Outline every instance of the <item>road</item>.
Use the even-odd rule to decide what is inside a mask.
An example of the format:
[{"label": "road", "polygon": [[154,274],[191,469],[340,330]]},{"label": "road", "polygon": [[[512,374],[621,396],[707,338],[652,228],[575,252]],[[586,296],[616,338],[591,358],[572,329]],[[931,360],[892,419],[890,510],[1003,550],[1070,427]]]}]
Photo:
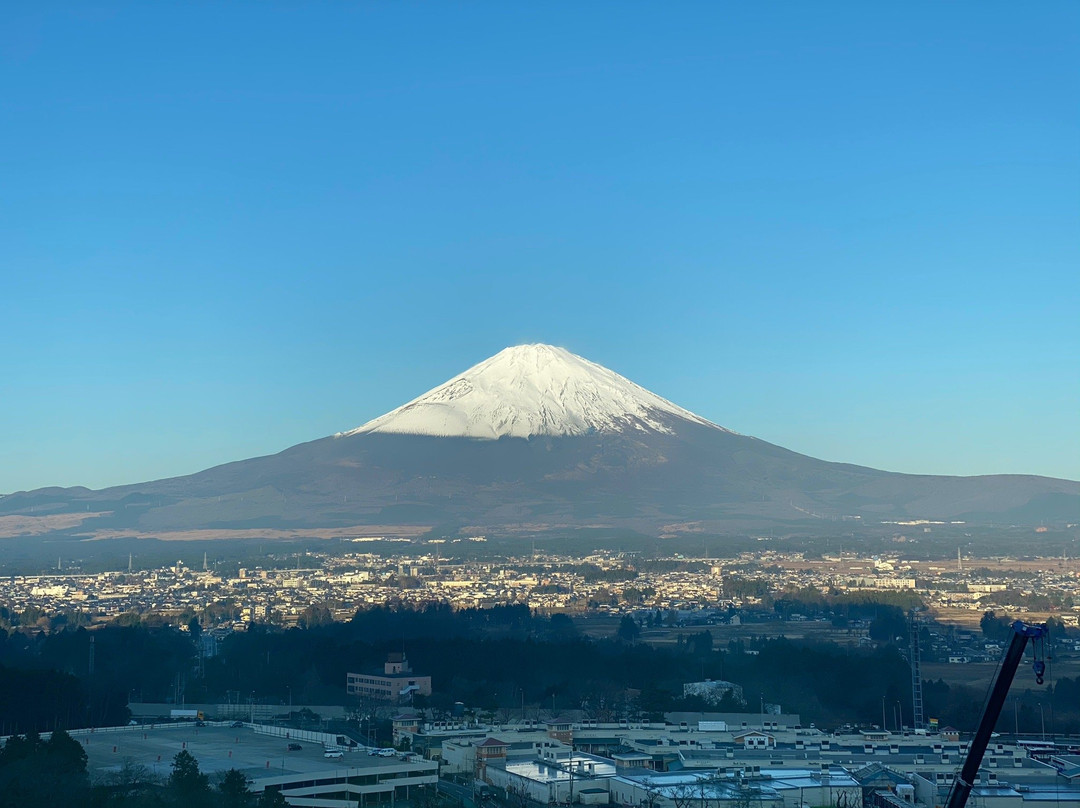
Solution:
[{"label": "road", "polygon": [[468,808],[475,808],[472,789],[468,786],[458,784],[441,778],[438,782],[438,788],[439,792],[462,802]]}]

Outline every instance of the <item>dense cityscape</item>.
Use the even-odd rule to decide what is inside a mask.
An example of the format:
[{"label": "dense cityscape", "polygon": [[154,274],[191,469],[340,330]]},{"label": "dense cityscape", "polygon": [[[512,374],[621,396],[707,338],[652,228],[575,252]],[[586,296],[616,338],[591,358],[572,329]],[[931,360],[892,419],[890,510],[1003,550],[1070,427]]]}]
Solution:
[{"label": "dense cityscape", "polygon": [[[152,632],[143,640],[176,650],[172,635],[189,643],[157,690],[128,688],[127,726],[82,728],[77,720],[54,737],[76,739],[88,757],[89,783],[151,802],[185,786],[176,780],[177,765],[242,770],[244,799],[326,806],[444,800],[478,805],[494,800],[518,808],[563,802],[680,807],[703,801],[720,808],[750,803],[773,806],[934,803],[943,799],[967,747],[960,730],[914,711],[922,698],[905,691],[915,626],[930,711],[961,716],[965,679],[990,675],[1007,643],[1008,619],[1049,619],[1057,628],[1053,656],[1067,674],[1080,651],[1077,565],[1066,557],[910,559],[902,555],[746,553],[730,558],[647,557],[634,553],[598,552],[577,558],[532,552],[520,558],[455,559],[452,542],[405,543],[380,539],[358,542],[362,551],[278,553],[249,568],[205,560],[205,568],[167,567],[89,574],[69,572],[4,578],[1,590],[9,660],[20,665],[18,647],[56,660],[64,653],[91,691],[107,677],[150,685],[147,675],[106,671],[128,666],[118,643],[133,631]],[[444,650],[454,646],[485,659],[487,636],[557,643],[589,641],[598,652],[653,648],[681,662],[665,675],[655,661],[622,663],[663,675],[679,691],[669,695],[615,683],[537,691],[523,672],[513,674],[520,687],[499,680],[472,691]],[[1080,801],[1080,788],[1056,782],[1072,763],[1070,741],[1050,739],[1070,720],[1072,680],[1062,675],[1049,697],[1028,692],[1013,705],[1015,727],[991,749],[979,790],[1020,808],[1051,795],[1059,802]],[[805,666],[845,664],[866,672],[870,695],[844,699],[864,704],[862,716],[772,700],[785,692],[764,673],[777,655],[805,655]],[[388,657],[381,669],[361,664],[337,681],[310,681],[327,663],[278,663],[250,679],[251,692],[218,690],[232,666],[283,654],[305,635],[345,638],[343,627],[366,640],[364,658]],[[92,645],[66,642],[97,626],[98,670]],[[848,649],[847,656],[813,661],[820,644]],[[207,799],[229,786],[195,780]],[[897,655],[878,672],[868,666],[884,650]],[[583,677],[591,664],[580,645],[576,653]],[[17,638],[38,631],[37,652]],[[412,651],[436,670],[412,669]],[[399,631],[410,655],[390,650]],[[954,685],[948,702],[942,692],[941,671]],[[525,625],[508,608],[534,615]],[[451,646],[425,638],[448,633]],[[328,788],[311,790],[313,772]],[[706,678],[686,678],[697,665]]]},{"label": "dense cityscape", "polygon": [[326,608],[335,619],[347,619],[359,608],[393,602],[410,606],[438,602],[457,608],[484,608],[499,604],[522,604],[544,613],[676,611],[684,621],[694,612],[708,611],[714,619],[729,620],[741,610],[769,610],[786,593],[855,591],[909,593],[927,610],[954,618],[996,609],[1024,616],[1054,616],[1067,626],[1077,626],[1080,615],[1080,558],[964,558],[930,561],[905,558],[902,553],[864,557],[854,553],[807,558],[804,554],[763,551],[724,559],[676,556],[645,559],[636,554],[604,552],[578,558],[532,553],[520,558],[461,561],[448,554],[453,547],[437,540],[410,553],[391,541],[361,542],[388,545],[393,552],[300,553],[268,556],[269,568],[233,566],[226,572],[205,561],[201,568],[189,568],[181,562],[167,568],[79,574],[74,571],[0,578],[0,601],[6,609],[55,615],[68,611],[82,612],[93,621],[108,621],[126,613],[197,613],[208,628],[240,630],[253,621],[293,626],[311,606]]}]

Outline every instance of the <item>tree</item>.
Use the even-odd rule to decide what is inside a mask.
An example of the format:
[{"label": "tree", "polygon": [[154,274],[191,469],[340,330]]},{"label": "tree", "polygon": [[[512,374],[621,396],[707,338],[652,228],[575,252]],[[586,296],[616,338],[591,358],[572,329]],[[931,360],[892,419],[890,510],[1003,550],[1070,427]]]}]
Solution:
[{"label": "tree", "polygon": [[700,777],[696,785],[698,800],[698,808],[709,808],[715,802],[716,806],[720,804],[719,792],[718,790],[721,786],[721,778],[717,775],[712,775],[705,777]]},{"label": "tree", "polygon": [[692,653],[699,656],[707,655],[712,651],[713,645],[713,638],[711,632],[706,629],[698,633],[691,636],[689,642]]},{"label": "tree", "polygon": [[654,808],[660,800],[662,795],[659,788],[653,785],[651,782],[646,780],[642,784],[644,793],[640,801],[641,808]]},{"label": "tree", "polygon": [[980,627],[983,634],[987,639],[996,640],[1003,640],[1011,637],[1011,623],[1007,617],[998,617],[993,610],[986,611],[980,621]]},{"label": "tree", "polygon": [[515,778],[509,781],[505,789],[506,793],[506,802],[513,808],[529,808],[530,798],[528,789],[522,780]]},{"label": "tree", "polygon": [[417,808],[436,808],[439,804],[439,798],[437,786],[426,784],[415,787],[412,803]]},{"label": "tree", "polygon": [[675,808],[691,808],[692,804],[696,799],[697,795],[695,786],[691,784],[679,784],[671,791],[671,799]]},{"label": "tree", "polygon": [[209,776],[200,772],[198,761],[187,750],[183,750],[174,757],[171,774],[168,781],[168,786],[171,793],[184,805],[196,805],[206,801],[210,793]]},{"label": "tree", "polygon": [[125,758],[122,763],[120,769],[106,780],[106,784],[112,787],[113,801],[122,803],[127,801],[156,782],[156,778],[147,766],[137,763],[130,758]]},{"label": "tree", "polygon": [[288,808],[288,804],[284,797],[278,789],[267,788],[261,794],[257,804],[257,808]]},{"label": "tree", "polygon": [[616,635],[619,640],[624,642],[631,643],[635,642],[638,638],[640,634],[640,629],[638,625],[631,615],[625,614],[622,618],[618,629]]},{"label": "tree", "polygon": [[79,790],[86,788],[89,784],[87,773],[87,755],[82,744],[74,739],[65,730],[57,730],[51,734],[50,739],[41,745],[45,755],[45,762],[54,777],[72,788]]},{"label": "tree", "polygon": [[15,736],[8,739],[0,754],[0,807],[42,806],[82,804],[87,795],[88,783],[85,752],[80,744],[60,729],[47,741],[42,741],[36,732],[23,737]]},{"label": "tree", "polygon": [[893,642],[896,638],[906,636],[907,622],[902,610],[893,606],[881,606],[869,627],[868,633],[871,638],[879,642]]},{"label": "tree", "polygon": [[562,613],[551,614],[549,625],[552,638],[557,641],[568,641],[576,638],[579,633],[570,616]]},{"label": "tree", "polygon": [[234,768],[225,773],[218,787],[225,808],[245,808],[252,803],[252,795],[249,788],[250,780],[241,772]]},{"label": "tree", "polygon": [[732,808],[753,808],[756,804],[759,808],[762,804],[762,794],[760,786],[753,786],[744,784],[738,786],[737,790],[731,801]]},{"label": "tree", "polygon": [[298,626],[301,628],[306,628],[331,625],[333,622],[333,616],[328,607],[321,604],[314,604],[304,609],[301,613],[298,619]]}]

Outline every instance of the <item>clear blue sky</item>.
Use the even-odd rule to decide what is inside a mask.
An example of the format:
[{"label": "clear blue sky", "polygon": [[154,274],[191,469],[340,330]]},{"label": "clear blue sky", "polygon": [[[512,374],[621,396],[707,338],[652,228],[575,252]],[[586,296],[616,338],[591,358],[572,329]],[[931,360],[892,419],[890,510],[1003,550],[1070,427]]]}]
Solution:
[{"label": "clear blue sky", "polygon": [[947,473],[1029,472],[1080,479],[1080,5],[1074,2],[850,3],[262,3],[4,4],[0,10],[0,492],[55,484],[101,486],[174,475],[283,448],[361,424],[510,344],[536,340],[564,345],[725,426],[816,456],[896,470]]}]

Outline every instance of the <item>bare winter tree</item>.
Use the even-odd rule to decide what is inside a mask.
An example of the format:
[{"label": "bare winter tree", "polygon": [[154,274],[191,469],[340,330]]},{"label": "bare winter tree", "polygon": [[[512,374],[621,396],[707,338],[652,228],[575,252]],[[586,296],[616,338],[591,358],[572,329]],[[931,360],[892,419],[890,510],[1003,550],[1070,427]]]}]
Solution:
[{"label": "bare winter tree", "polygon": [[650,782],[646,782],[643,786],[644,793],[639,803],[640,808],[655,808],[661,798],[661,793],[659,789]]},{"label": "bare winter tree", "polygon": [[415,808],[438,808],[439,804],[439,797],[437,787],[431,783],[418,786],[414,786],[410,795]]},{"label": "bare winter tree", "polygon": [[674,808],[692,808],[697,799],[697,788],[695,784],[681,784],[672,789],[671,796]]},{"label": "bare winter tree", "polygon": [[744,783],[739,785],[736,791],[734,799],[731,802],[731,808],[760,808],[762,800],[762,793],[759,787],[749,785]]},{"label": "bare winter tree", "polygon": [[699,779],[695,787],[697,795],[697,808],[720,808],[720,785],[722,780],[719,775],[715,773],[707,777],[703,777]]},{"label": "bare winter tree", "polygon": [[125,758],[122,763],[120,769],[105,778],[104,782],[114,787],[115,791],[124,797],[132,797],[150,786],[160,782],[161,778],[155,776],[153,772],[147,767],[134,761],[130,758]]},{"label": "bare winter tree", "polygon": [[530,796],[526,785],[516,778],[510,780],[505,789],[507,798],[507,802],[510,808],[529,808],[530,804]]}]

